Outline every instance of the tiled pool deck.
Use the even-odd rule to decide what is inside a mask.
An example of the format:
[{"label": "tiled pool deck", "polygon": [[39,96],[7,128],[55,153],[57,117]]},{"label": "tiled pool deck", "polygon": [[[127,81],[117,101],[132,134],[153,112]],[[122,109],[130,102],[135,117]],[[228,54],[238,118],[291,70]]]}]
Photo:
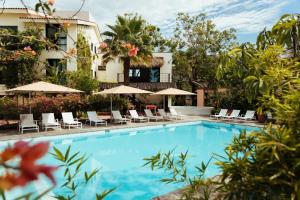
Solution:
[{"label": "tiled pool deck", "polygon": [[90,126],[87,124],[83,125],[83,128],[71,128],[70,131],[67,127],[66,129],[62,128],[62,130],[48,130],[47,132],[43,130],[38,133],[39,132],[26,131],[22,134],[17,131],[19,130],[14,130],[12,129],[7,131],[3,130],[0,133],[0,141],[14,140],[30,138],[34,138],[46,136],[66,135],[71,134],[79,134],[89,132],[94,132],[106,130],[110,130],[128,128],[134,128],[139,127],[152,126],[166,124],[170,124],[186,122],[190,122],[201,121],[201,120],[218,122],[236,124],[240,124],[252,126],[263,126],[263,125],[253,121],[249,121],[223,120],[212,120],[208,117],[192,116],[188,116],[181,120],[165,121],[156,122],[140,123],[116,124],[108,124],[108,126],[100,126],[96,127],[94,126]]}]

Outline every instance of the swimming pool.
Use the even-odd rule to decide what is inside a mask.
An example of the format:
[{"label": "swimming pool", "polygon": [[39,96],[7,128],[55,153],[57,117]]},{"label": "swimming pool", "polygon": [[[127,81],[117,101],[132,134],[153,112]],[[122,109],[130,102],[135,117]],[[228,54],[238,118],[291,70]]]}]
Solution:
[{"label": "swimming pool", "polygon": [[[238,134],[242,130],[252,131],[259,128],[229,124],[200,121],[199,122],[181,123],[138,128],[133,128],[114,130],[64,136],[47,137],[35,139],[34,141],[45,140],[50,141],[52,145],[64,152],[71,144],[73,151],[78,151],[85,153],[89,158],[88,163],[84,166],[86,170],[97,168],[101,169],[98,175],[93,179],[91,184],[86,187],[80,188],[79,199],[90,200],[95,199],[95,193],[109,188],[118,187],[106,200],[133,200],[150,199],[153,197],[167,193],[180,187],[172,184],[166,185],[158,180],[166,176],[166,172],[158,171],[153,172],[149,167],[143,167],[144,163],[143,158],[152,156],[160,151],[165,152],[175,148],[175,153],[186,152],[188,149],[189,155],[189,166],[192,167],[199,164],[203,161],[207,162],[213,153],[224,155],[223,149],[231,140],[234,134]],[[26,190],[31,191],[36,190],[40,192],[42,188],[46,189],[48,184],[48,180],[42,180],[27,187]],[[207,176],[212,176],[218,174],[218,169],[212,164],[208,167]],[[58,164],[50,154],[43,160],[48,164]],[[63,183],[62,175],[62,171],[57,171],[56,176],[59,185]],[[65,192],[56,187],[49,195],[56,195]],[[8,194],[11,196],[24,193],[19,188]]]}]

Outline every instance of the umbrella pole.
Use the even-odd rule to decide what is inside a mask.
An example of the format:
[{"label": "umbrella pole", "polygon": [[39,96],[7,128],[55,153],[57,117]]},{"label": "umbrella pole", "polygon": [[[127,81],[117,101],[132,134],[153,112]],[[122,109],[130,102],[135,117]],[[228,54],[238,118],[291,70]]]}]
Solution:
[{"label": "umbrella pole", "polygon": [[165,111],[165,95],[163,95],[163,107]]},{"label": "umbrella pole", "polygon": [[29,112],[31,115],[31,92],[29,92]]},{"label": "umbrella pole", "polygon": [[111,116],[112,114],[112,93],[110,96],[111,109]]}]

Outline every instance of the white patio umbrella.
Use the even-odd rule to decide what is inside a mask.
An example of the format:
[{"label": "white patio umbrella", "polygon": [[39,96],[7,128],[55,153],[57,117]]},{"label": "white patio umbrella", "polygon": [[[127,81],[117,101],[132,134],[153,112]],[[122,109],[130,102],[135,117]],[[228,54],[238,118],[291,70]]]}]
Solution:
[{"label": "white patio umbrella", "polygon": [[152,92],[136,88],[123,85],[122,85],[109,89],[104,90],[100,92],[94,93],[94,95],[103,94],[110,95],[111,105],[111,112],[112,110],[112,95],[117,94],[151,94]]},{"label": "white patio umbrella", "polygon": [[150,95],[158,95],[163,96],[163,105],[165,110],[165,96],[168,96],[168,104],[170,104],[169,106],[171,106],[171,98],[170,96],[182,96],[197,95],[194,93],[190,92],[174,88],[167,88],[169,89],[165,89],[152,94]]},{"label": "white patio umbrella", "polygon": [[[5,91],[6,93],[21,94],[28,93],[29,95],[29,101],[31,101],[31,96],[33,92],[52,93],[80,93],[84,91],[82,91],[67,87],[50,83],[41,81],[33,83],[26,85],[25,85],[11,89]],[[31,104],[30,106],[30,114],[31,112]]]}]

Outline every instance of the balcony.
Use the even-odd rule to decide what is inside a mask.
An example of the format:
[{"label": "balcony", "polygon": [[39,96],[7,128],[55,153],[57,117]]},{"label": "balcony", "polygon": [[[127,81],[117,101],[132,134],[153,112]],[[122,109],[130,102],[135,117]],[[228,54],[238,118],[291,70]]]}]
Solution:
[{"label": "balcony", "polygon": [[[128,86],[142,89],[152,91],[157,91],[169,88],[176,88],[176,84],[171,82],[159,82],[153,83],[145,82],[141,82],[139,83],[129,83]],[[124,83],[111,83],[101,82],[99,87],[100,91],[105,89],[109,89],[115,87],[116,87],[123,84]]]},{"label": "balcony", "polygon": [[[172,82],[171,79],[171,74],[169,73],[160,73],[159,77],[157,78],[159,78],[159,82],[157,81],[150,81],[149,78],[146,78],[147,81],[145,81],[145,78],[140,81],[138,80],[140,79],[130,77],[130,82],[133,83],[143,83],[141,82],[146,83],[168,83]],[[124,83],[124,74],[122,73],[118,73],[117,76],[117,82],[120,83]]]}]

